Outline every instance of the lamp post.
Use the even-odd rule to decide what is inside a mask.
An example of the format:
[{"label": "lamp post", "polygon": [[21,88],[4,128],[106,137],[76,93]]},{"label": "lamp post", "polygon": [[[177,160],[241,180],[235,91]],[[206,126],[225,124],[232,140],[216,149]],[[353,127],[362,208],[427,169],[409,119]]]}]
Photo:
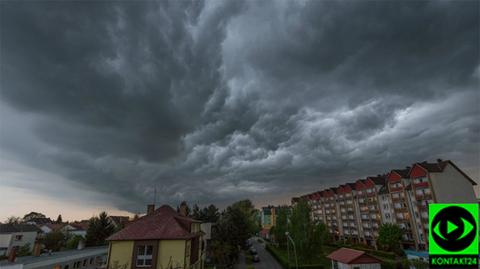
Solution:
[{"label": "lamp post", "polygon": [[[298,262],[296,250],[295,244],[292,238],[290,237],[289,232],[286,232],[285,234],[287,237],[292,243],[294,249],[295,261],[296,265],[296,269],[298,269]],[[287,241],[287,245],[288,247],[288,243]]]}]

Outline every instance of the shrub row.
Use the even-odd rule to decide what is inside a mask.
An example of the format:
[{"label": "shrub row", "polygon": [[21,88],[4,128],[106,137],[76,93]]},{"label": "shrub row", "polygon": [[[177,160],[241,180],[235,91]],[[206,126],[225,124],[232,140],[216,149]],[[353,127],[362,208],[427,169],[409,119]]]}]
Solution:
[{"label": "shrub row", "polygon": [[[279,252],[276,248],[269,244],[266,245],[266,250],[270,253],[271,253],[274,258],[278,261],[283,268],[289,268],[287,259],[280,253]],[[321,265],[317,264],[312,264],[314,265],[299,265],[298,268],[301,269],[323,269],[325,268]],[[295,265],[291,264],[290,268],[295,268]]]}]

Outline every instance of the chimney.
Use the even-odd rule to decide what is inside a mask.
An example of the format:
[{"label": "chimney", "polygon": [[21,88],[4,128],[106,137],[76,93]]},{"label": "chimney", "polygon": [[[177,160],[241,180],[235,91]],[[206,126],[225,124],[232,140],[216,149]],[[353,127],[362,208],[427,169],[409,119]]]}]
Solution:
[{"label": "chimney", "polygon": [[35,242],[33,250],[33,256],[37,257],[41,255],[41,251],[42,247],[41,243],[37,241],[38,242]]},{"label": "chimney", "polygon": [[153,204],[148,204],[147,207],[147,215],[152,215],[154,213],[155,209],[155,205]]},{"label": "chimney", "polygon": [[179,211],[180,215],[185,216],[187,216],[187,206],[186,202],[182,202],[182,204],[180,206]]},{"label": "chimney", "polygon": [[10,252],[8,258],[8,262],[14,263],[16,259],[16,249],[17,248],[13,247]]}]

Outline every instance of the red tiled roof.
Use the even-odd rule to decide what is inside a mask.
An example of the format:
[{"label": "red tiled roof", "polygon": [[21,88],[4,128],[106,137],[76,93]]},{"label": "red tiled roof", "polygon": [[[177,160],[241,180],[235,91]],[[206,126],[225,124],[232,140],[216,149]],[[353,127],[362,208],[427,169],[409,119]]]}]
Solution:
[{"label": "red tiled roof", "polygon": [[57,231],[63,228],[66,224],[60,223],[48,223],[44,225],[46,226],[52,230],[53,231]]},{"label": "red tiled roof", "polygon": [[346,264],[364,264],[378,263],[382,262],[378,259],[365,253],[364,251],[357,250],[346,248],[341,248],[331,253],[327,256],[327,258]]},{"label": "red tiled roof", "polygon": [[190,232],[190,227],[192,223],[197,221],[187,217],[182,216],[175,211],[174,209],[167,205],[165,205],[155,210],[153,214],[144,216],[135,221],[120,231],[106,239],[110,241],[131,240],[146,240],[161,239],[165,240],[170,239],[189,239],[197,236],[198,235]]}]

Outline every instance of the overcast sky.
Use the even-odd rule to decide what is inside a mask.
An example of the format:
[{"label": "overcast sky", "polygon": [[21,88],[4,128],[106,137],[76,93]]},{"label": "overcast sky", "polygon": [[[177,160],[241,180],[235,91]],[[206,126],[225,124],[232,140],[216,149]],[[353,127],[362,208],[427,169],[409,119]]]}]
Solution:
[{"label": "overcast sky", "polygon": [[42,1],[0,1],[1,74],[0,113],[0,219],[37,209],[55,218],[59,212],[71,219],[88,217],[100,210],[142,212],[153,199],[153,188],[158,188],[157,202],[175,205],[184,199],[191,203],[225,205],[238,199],[250,198],[259,205],[287,202],[292,196],[382,173],[422,160],[451,159],[477,181],[480,177],[479,1],[280,1],[121,1]]}]

